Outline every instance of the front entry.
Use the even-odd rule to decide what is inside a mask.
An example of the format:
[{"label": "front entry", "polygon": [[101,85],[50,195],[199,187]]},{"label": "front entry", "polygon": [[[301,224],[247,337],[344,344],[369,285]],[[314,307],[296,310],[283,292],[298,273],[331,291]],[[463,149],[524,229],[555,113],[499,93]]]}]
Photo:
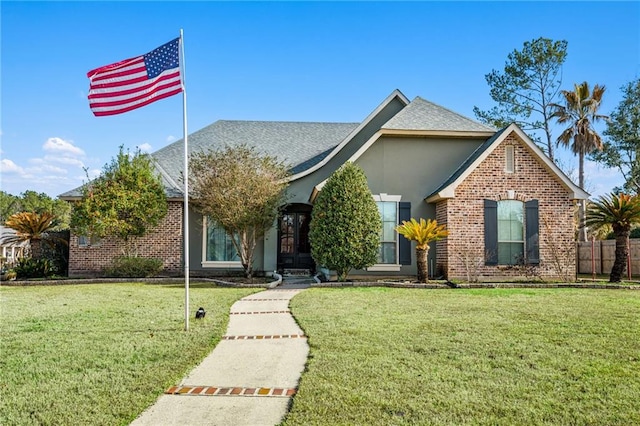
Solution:
[{"label": "front entry", "polygon": [[287,269],[305,269],[313,272],[315,268],[315,264],[311,256],[309,237],[309,225],[311,218],[311,206],[303,205],[294,205],[287,208],[279,220],[278,235],[278,269],[281,271]]}]

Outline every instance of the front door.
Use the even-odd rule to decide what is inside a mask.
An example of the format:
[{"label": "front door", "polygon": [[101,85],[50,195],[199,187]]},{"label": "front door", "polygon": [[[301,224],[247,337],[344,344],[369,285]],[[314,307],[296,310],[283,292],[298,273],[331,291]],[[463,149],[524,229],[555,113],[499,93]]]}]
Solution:
[{"label": "front door", "polygon": [[278,269],[307,269],[311,272],[315,269],[315,265],[311,256],[310,246],[308,237],[311,215],[311,211],[291,211],[287,210],[282,216],[279,221],[278,236]]}]

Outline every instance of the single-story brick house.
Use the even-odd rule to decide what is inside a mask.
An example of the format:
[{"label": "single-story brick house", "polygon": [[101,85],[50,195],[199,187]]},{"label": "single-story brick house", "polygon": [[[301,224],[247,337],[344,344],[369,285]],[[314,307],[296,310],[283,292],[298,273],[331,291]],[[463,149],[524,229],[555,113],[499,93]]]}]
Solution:
[{"label": "single-story brick house", "polygon": [[[471,268],[483,279],[509,278],[523,273],[515,264],[533,265],[540,276],[551,278],[558,275],[553,263],[559,261],[575,272],[574,213],[576,201],[588,198],[588,194],[572,182],[532,141],[516,124],[497,130],[418,97],[411,101],[396,89],[360,123],[218,121],[188,136],[190,152],[243,143],[254,145],[264,153],[276,156],[291,165],[288,203],[282,216],[258,246],[254,270],[268,272],[287,269],[315,269],[308,239],[309,223],[314,200],[327,178],[346,161],[353,161],[362,167],[381,213],[384,228],[378,263],[359,274],[408,276],[416,273],[415,253],[412,244],[392,230],[395,225],[410,218],[433,218],[448,226],[449,237],[434,244],[429,256],[430,275],[464,280]],[[151,154],[167,189],[169,212],[163,224],[142,241],[143,255],[164,259],[165,272],[179,274],[183,271],[182,248],[182,224],[183,204],[181,180],[183,145],[181,140]],[[216,225],[190,208],[190,270],[193,275],[219,275],[242,269],[231,243]],[[116,243],[108,238],[94,245],[86,238],[72,234],[70,245],[70,275],[81,275],[99,271],[119,251]],[[81,194],[77,189],[61,195],[61,199],[74,200]],[[564,253],[560,260],[558,250]]]}]

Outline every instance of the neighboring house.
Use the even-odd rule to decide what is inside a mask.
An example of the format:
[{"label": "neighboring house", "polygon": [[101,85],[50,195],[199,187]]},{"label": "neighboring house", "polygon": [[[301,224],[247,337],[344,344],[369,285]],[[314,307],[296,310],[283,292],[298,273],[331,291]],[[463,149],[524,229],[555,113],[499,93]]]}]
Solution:
[{"label": "neighboring house", "polygon": [[[379,263],[358,274],[407,276],[417,273],[413,245],[393,230],[397,224],[412,217],[436,219],[448,227],[449,237],[433,245],[429,255],[430,275],[463,280],[472,267],[484,280],[522,275],[522,268],[513,267],[520,262],[533,265],[540,276],[551,278],[558,274],[553,262],[560,261],[575,272],[574,227],[574,207],[576,200],[588,199],[588,194],[570,181],[515,124],[499,131],[418,97],[411,102],[397,89],[360,123],[327,123],[219,121],[188,136],[190,152],[243,143],[255,146],[264,153],[276,156],[291,165],[289,200],[282,216],[259,245],[254,266],[256,270],[267,272],[288,269],[315,269],[308,238],[309,223],[314,200],[329,176],[348,160],[363,167],[384,221]],[[167,189],[170,213],[156,232],[143,238],[144,255],[165,259],[165,271],[178,274],[182,271],[182,171],[183,141],[178,141],[152,154]],[[229,239],[215,224],[190,209],[190,270],[193,275],[218,275],[242,269]],[[117,244],[107,238],[98,245],[78,245],[78,237],[72,235],[70,247],[70,275],[77,275],[99,270],[118,252]],[[80,195],[78,189],[61,195],[61,199],[74,200]]]},{"label": "neighboring house", "polygon": [[13,265],[21,258],[25,256],[30,246],[28,241],[25,240],[21,241],[15,241],[14,239],[17,234],[15,230],[4,226],[0,226],[0,244],[1,248],[0,255],[3,265]]}]

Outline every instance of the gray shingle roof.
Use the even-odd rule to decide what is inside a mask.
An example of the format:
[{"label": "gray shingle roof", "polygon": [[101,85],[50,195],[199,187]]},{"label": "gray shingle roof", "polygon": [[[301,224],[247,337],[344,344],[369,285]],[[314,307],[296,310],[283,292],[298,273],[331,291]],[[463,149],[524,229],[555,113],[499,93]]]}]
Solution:
[{"label": "gray shingle roof", "polygon": [[401,130],[419,130],[442,131],[496,132],[495,128],[482,124],[443,107],[418,97],[416,97],[411,103],[386,123],[382,129]]},{"label": "gray shingle roof", "polygon": [[[283,122],[243,121],[234,121],[220,120],[189,135],[188,140],[189,153],[221,148],[226,145],[236,146],[244,143],[257,148],[259,152],[276,157],[291,168],[291,173],[299,173],[312,167],[320,162],[357,127],[360,123]],[[161,174],[168,198],[182,198],[183,184],[182,178],[184,151],[182,138],[173,143],[151,154]],[[60,195],[61,198],[81,196],[80,187]]]},{"label": "gray shingle roof", "polygon": [[[257,148],[260,153],[273,156],[282,161],[290,167],[292,173],[299,173],[320,162],[324,158],[357,127],[359,123],[333,123],[287,122],[236,121],[220,120],[188,136],[188,147],[190,153],[222,148],[226,145],[231,146],[236,146],[244,143]],[[176,161],[183,158],[183,143],[182,139],[152,154],[155,160],[168,175],[172,179],[176,182],[181,182],[181,173],[183,169],[183,161]]]}]

